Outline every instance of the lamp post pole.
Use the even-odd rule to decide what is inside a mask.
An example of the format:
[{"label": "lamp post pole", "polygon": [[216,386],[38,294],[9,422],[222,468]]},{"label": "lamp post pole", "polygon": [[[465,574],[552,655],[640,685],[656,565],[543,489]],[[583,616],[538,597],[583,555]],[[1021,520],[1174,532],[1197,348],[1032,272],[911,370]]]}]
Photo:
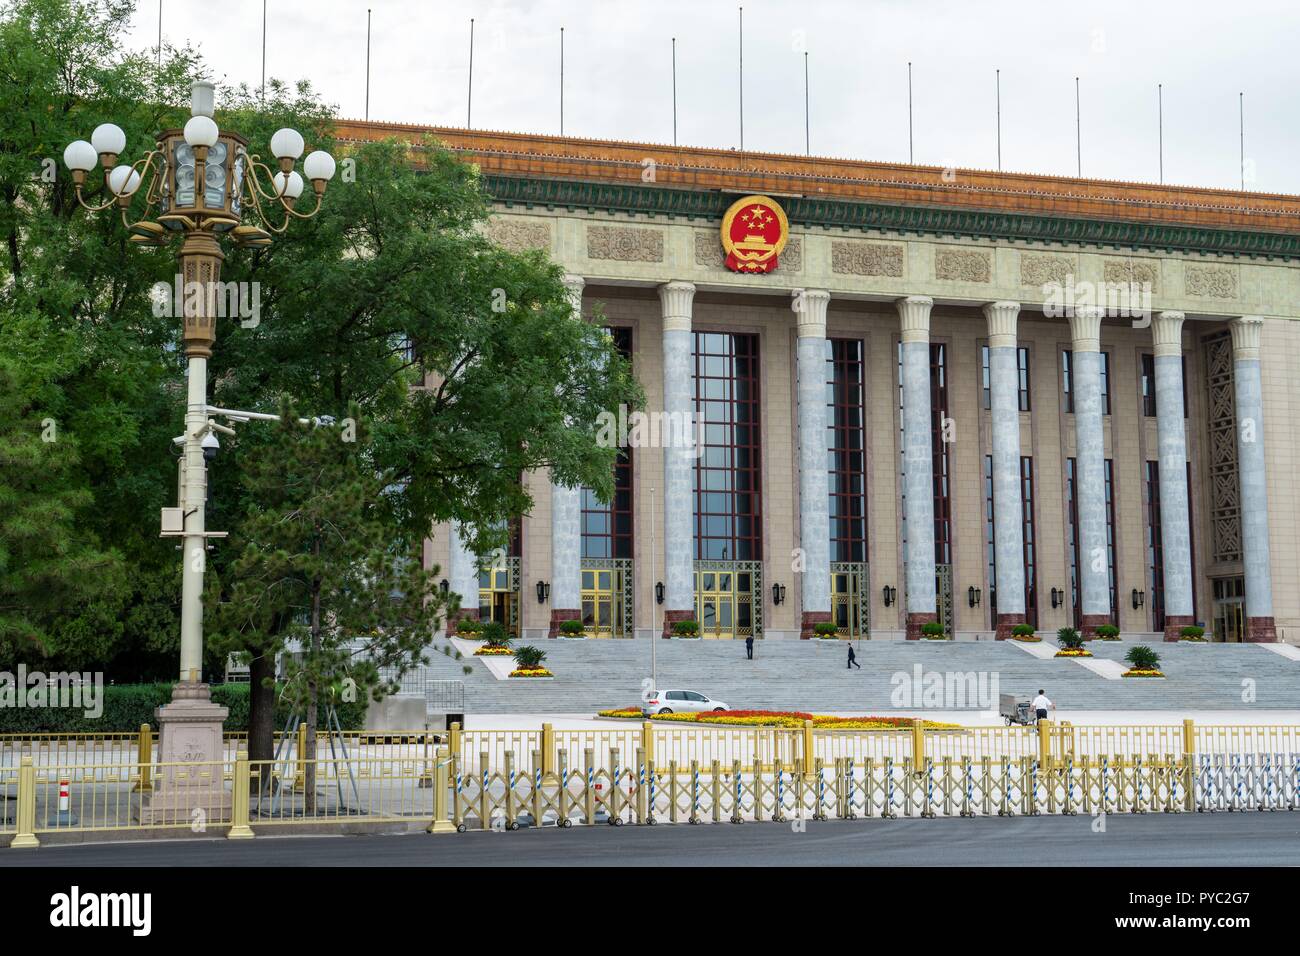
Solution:
[{"label": "lamp post pole", "polygon": [[[198,81],[192,84],[191,116],[183,130],[166,130],[146,155],[131,165],[117,163],[126,143],[125,133],[113,123],[100,124],[89,141],[73,141],[63,152],[80,205],[95,213],[115,206],[134,245],[163,246],[180,236],[178,288],[171,299],[182,304],[181,340],[187,360],[187,396],[181,473],[177,509],[163,509],[163,536],[181,536],[183,559],[179,680],[170,703],[157,710],[162,733],[158,757],[166,767],[152,795],[138,810],[142,822],[169,823],[189,820],[195,808],[203,809],[210,823],[229,818],[230,804],[220,773],[177,773],[174,763],[219,762],[223,757],[222,725],[228,710],[211,702],[208,687],[201,682],[203,651],[203,597],[207,538],[224,536],[206,530],[207,473],[204,445],[217,447],[207,399],[207,365],[216,339],[216,320],[228,299],[221,286],[222,238],[242,247],[266,246],[294,220],[314,217],[336,165],[330,154],[318,151],[307,155],[302,167],[316,194],[316,207],[306,214],[293,208],[306,183],[294,167],[304,148],[303,136],[291,129],[280,129],[270,141],[280,171],[274,172],[247,150],[247,141],[240,134],[219,130],[214,118],[215,94],[213,83]],[[87,203],[83,194],[87,173],[102,164],[109,199],[98,207]],[[129,220],[134,198],[144,189],[145,219]],[[282,221],[274,222],[270,212],[284,212]],[[245,211],[260,224],[244,224]]]}]

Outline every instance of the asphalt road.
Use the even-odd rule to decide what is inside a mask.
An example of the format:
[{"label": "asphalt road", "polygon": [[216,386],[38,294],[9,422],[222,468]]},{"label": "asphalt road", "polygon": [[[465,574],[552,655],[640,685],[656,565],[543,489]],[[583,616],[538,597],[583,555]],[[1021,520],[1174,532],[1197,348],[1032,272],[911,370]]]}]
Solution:
[{"label": "asphalt road", "polygon": [[1111,815],[1104,833],[1094,832],[1092,817],[915,819],[808,822],[805,832],[795,832],[789,824],[606,826],[462,834],[259,838],[245,841],[201,840],[48,846],[33,850],[0,850],[0,867],[223,866],[627,866],[904,866],[918,864],[933,866],[1300,866],[1300,813]]}]

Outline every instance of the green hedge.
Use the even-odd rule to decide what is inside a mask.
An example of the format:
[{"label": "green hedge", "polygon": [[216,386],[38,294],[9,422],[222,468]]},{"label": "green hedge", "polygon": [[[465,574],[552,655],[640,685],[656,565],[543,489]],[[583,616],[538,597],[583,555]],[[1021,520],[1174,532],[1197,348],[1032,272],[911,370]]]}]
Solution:
[{"label": "green hedge", "polygon": [[[107,733],[136,732],[143,722],[157,728],[156,708],[170,701],[172,684],[167,683],[131,685],[112,685],[104,687],[103,712],[97,719],[86,718],[81,708],[0,708],[0,733]],[[212,699],[230,710],[224,726],[227,731],[247,731],[249,715],[249,685],[245,683],[213,685],[211,692]],[[366,701],[338,704],[339,720],[345,730],[361,729],[364,725]],[[275,720],[276,732],[282,730],[290,715],[287,703],[277,700]]]}]

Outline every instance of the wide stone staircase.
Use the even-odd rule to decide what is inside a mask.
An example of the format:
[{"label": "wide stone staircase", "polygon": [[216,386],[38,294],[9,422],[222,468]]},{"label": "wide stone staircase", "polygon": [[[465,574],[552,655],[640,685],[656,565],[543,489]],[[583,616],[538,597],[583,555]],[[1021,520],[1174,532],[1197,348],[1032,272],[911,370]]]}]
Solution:
[{"label": "wide stone staircase", "polygon": [[[658,688],[685,687],[726,702],[734,709],[794,709],[832,713],[895,712],[903,708],[947,709],[895,696],[895,688],[904,677],[910,694],[917,665],[923,674],[982,674],[986,685],[995,675],[999,692],[1029,697],[1042,687],[1061,710],[1300,710],[1300,664],[1256,645],[1207,644],[1203,645],[1155,644],[1167,680],[1107,680],[1069,659],[1039,659],[1008,642],[858,642],[854,646],[861,669],[846,670],[846,643],[837,641],[755,641],[755,660],[746,660],[743,641],[656,641]],[[651,676],[650,640],[555,640],[535,642],[549,654],[545,665],[557,675],[554,680],[497,680],[478,657],[448,658],[440,650],[447,642],[438,638],[430,650],[431,664],[421,672],[431,678],[464,681],[466,713],[545,713],[590,714],[600,709],[637,704],[643,681]],[[1098,657],[1121,661],[1130,643],[1091,642],[1089,649]]]}]

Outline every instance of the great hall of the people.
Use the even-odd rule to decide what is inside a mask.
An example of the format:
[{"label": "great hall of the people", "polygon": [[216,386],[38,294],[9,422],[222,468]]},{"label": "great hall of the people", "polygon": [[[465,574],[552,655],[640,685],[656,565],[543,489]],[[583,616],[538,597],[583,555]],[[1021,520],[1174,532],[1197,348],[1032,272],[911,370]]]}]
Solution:
[{"label": "great hall of the people", "polygon": [[466,606],[528,638],[555,636],[559,621],[581,619],[589,637],[667,637],[679,621],[696,620],[703,637],[798,639],[833,621],[841,637],[916,638],[930,621],[956,640],[1003,638],[1023,622],[1044,633],[1115,623],[1126,638],[1177,638],[1182,627],[1199,623],[1215,641],[1300,641],[1300,493],[1300,197],[374,123],[342,123],[341,140],[433,137],[479,169],[494,205],[489,234],[510,249],[543,248],[563,269],[575,309],[606,324],[646,392],[646,411],[693,416],[698,445],[627,447],[620,457],[610,504],[537,473],[524,478],[536,505],[521,521],[505,559],[480,569],[454,527],[436,527],[424,550]]}]

